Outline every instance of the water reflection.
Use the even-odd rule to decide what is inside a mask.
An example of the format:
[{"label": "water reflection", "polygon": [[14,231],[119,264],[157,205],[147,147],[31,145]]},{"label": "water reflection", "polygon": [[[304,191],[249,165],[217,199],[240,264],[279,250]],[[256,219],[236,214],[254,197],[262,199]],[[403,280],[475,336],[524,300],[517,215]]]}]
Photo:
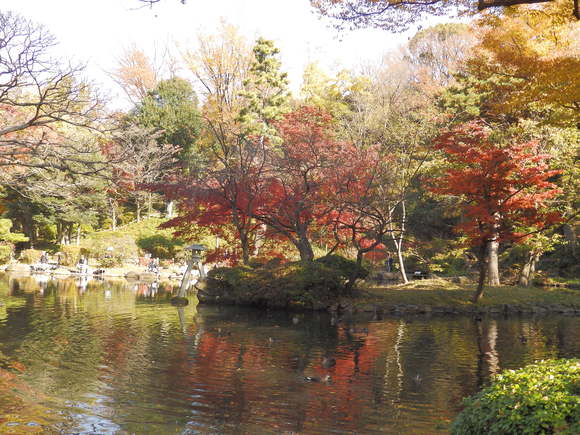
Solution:
[{"label": "water reflection", "polygon": [[[174,307],[169,304],[171,284],[134,283],[69,279],[43,282],[35,277],[3,277],[0,283],[0,411],[0,432],[31,423],[62,432],[247,433],[445,433],[445,425],[460,409],[461,398],[478,390],[492,375],[505,368],[517,368],[536,359],[579,355],[580,343],[574,332],[580,320],[563,317],[501,319],[497,318],[391,318],[357,323],[323,314],[283,313],[221,307]],[[332,382],[308,382],[328,376]]]}]

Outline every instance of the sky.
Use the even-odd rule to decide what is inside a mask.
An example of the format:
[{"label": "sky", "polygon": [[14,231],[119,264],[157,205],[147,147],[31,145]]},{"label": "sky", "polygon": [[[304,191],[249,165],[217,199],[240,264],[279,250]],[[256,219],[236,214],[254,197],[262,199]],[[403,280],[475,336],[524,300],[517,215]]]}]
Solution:
[{"label": "sky", "polygon": [[115,106],[120,107],[126,104],[117,85],[105,73],[115,69],[117,60],[126,48],[134,45],[152,55],[155,48],[178,45],[181,50],[194,49],[198,33],[215,33],[220,20],[236,25],[242,34],[252,41],[260,36],[274,40],[281,53],[282,67],[289,75],[292,90],[297,91],[300,86],[304,69],[309,62],[318,61],[325,70],[332,73],[344,68],[352,69],[366,62],[379,59],[382,55],[406,42],[414,32],[395,34],[380,30],[369,29],[339,32],[331,27],[328,22],[318,18],[307,0],[188,0],[185,5],[178,0],[163,0],[151,8],[133,0],[0,0],[0,10],[14,12],[43,25],[58,39],[60,56],[87,63],[87,75],[109,91]]}]

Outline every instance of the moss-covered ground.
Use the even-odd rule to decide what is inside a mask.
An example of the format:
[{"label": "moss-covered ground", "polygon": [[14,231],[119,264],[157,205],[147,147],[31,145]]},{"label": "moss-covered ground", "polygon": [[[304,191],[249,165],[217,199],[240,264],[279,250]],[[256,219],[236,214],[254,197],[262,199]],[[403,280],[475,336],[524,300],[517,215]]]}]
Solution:
[{"label": "moss-covered ground", "polygon": [[[461,307],[472,306],[471,297],[475,289],[475,284],[469,285],[458,284],[439,278],[412,281],[407,284],[388,286],[367,286],[361,290],[355,300],[357,304],[376,304],[381,306],[398,305],[421,305],[455,307]],[[498,287],[485,287],[483,299],[477,304],[484,306],[507,305],[580,305],[580,290],[568,289],[569,288],[500,286]]]}]

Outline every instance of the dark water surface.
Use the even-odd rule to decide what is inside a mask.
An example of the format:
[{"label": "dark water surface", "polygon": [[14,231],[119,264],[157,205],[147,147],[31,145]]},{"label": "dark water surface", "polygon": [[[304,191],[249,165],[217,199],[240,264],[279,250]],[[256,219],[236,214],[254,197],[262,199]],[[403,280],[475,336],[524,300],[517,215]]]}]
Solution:
[{"label": "dark water surface", "polygon": [[[537,359],[580,356],[579,318],[558,316],[544,317],[485,318],[479,322],[467,317],[437,317],[389,318],[354,322],[343,320],[335,323],[325,314],[266,312],[248,309],[190,305],[182,309],[171,306],[163,286],[135,285],[124,282],[79,282],[73,279],[50,281],[4,275],[0,280],[0,433],[75,433],[326,434],[420,434],[445,433],[447,425],[461,408],[461,398],[477,391],[489,380],[490,375],[506,368],[518,368]],[[305,377],[321,377],[331,375],[331,383],[305,381]]]}]

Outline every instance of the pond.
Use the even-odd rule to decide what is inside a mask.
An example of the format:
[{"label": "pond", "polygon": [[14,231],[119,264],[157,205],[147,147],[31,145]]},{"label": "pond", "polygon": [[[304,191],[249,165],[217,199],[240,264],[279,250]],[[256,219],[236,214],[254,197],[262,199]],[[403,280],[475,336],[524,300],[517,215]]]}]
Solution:
[{"label": "pond", "polygon": [[[323,313],[268,312],[230,307],[202,306],[173,307],[169,302],[169,285],[101,281],[54,280],[4,275],[0,277],[0,433],[53,433],[330,434],[420,434],[445,433],[447,425],[461,408],[461,398],[475,392],[500,370],[520,367],[535,360],[558,357],[577,357],[580,353],[579,318],[559,316],[472,319],[467,317],[417,317],[357,320],[335,319]],[[316,382],[328,374],[330,382]]]}]

